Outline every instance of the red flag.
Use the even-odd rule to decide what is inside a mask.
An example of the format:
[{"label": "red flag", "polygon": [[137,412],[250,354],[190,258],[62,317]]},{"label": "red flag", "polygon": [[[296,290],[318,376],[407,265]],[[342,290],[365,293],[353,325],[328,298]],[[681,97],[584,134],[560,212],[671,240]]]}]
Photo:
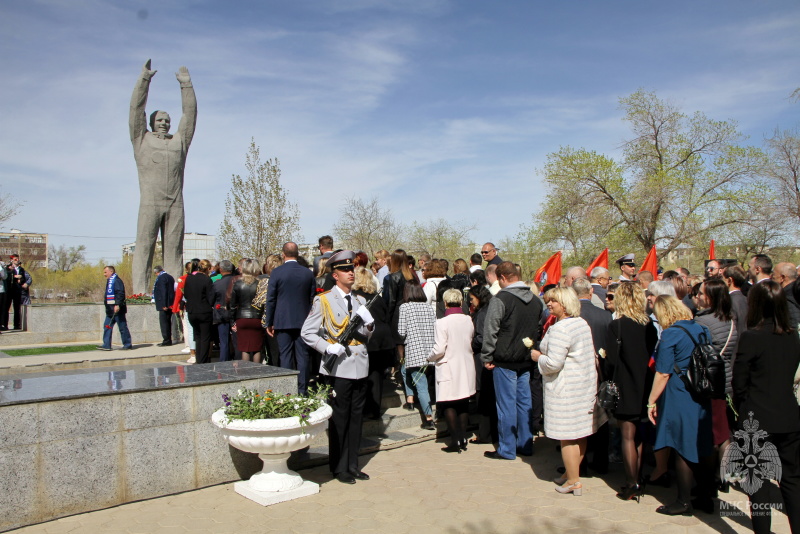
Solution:
[{"label": "red flag", "polygon": [[542,267],[539,268],[534,275],[534,281],[541,286],[541,285],[552,284],[558,284],[560,280],[562,272],[562,263],[561,259],[562,253],[559,251],[551,256]]},{"label": "red flag", "polygon": [[606,248],[596,257],[586,270],[587,276],[591,277],[591,271],[596,267],[602,267],[608,269],[609,262],[608,259],[608,248]]},{"label": "red flag", "polygon": [[658,262],[655,245],[654,244],[650,251],[646,257],[640,268],[640,272],[643,271],[650,271],[654,278],[657,278]]},{"label": "red flag", "polygon": [[715,260],[715,240],[712,239],[710,243],[709,254],[709,260]]}]

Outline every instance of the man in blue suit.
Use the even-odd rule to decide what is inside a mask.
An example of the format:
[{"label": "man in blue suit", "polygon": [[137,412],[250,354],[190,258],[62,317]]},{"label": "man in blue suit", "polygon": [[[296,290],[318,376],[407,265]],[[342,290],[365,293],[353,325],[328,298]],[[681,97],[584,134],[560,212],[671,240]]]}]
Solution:
[{"label": "man in blue suit", "polygon": [[274,269],[270,277],[266,302],[264,323],[266,324],[268,335],[275,337],[278,345],[281,367],[299,370],[298,393],[306,394],[311,373],[309,362],[310,358],[307,346],[301,338],[301,329],[309,313],[316,290],[316,283],[312,271],[300,265],[297,261],[299,253],[295,242],[288,242],[283,245],[282,253],[284,258],[284,264]]},{"label": "man in blue suit", "polygon": [[159,320],[162,337],[162,342],[157,346],[168,346],[172,345],[172,307],[175,296],[175,282],[173,277],[169,274],[159,265],[153,268],[156,276],[152,294],[152,299],[155,306],[159,313]]}]

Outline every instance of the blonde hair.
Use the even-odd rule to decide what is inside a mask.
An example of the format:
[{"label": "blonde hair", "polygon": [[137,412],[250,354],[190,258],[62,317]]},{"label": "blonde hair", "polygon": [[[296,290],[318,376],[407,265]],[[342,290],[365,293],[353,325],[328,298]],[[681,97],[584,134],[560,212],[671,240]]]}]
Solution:
[{"label": "blonde hair", "polygon": [[262,269],[263,274],[271,274],[272,270],[277,267],[283,264],[283,258],[279,255],[273,254],[268,256],[266,260]]},{"label": "blonde hair", "polygon": [[632,282],[622,282],[614,294],[616,316],[627,317],[642,325],[647,324],[650,319],[646,312],[646,297],[644,291],[639,284]]},{"label": "blonde hair", "polygon": [[258,275],[261,274],[258,262],[259,261],[248,258],[243,258],[240,263],[240,269],[242,276],[242,280],[244,284],[249,285],[255,282]]},{"label": "blonde hair", "polygon": [[544,296],[545,303],[552,301],[554,301],[562,305],[566,314],[571,317],[579,317],[581,309],[580,302],[575,292],[572,288],[564,287],[556,287],[547,291]]},{"label": "blonde hair", "polygon": [[374,277],[371,272],[363,266],[355,267],[354,277],[355,275],[355,280],[352,289],[355,290],[360,290],[366,293],[373,294],[377,292],[377,285]]},{"label": "blonde hair", "polygon": [[689,320],[693,319],[691,311],[677,297],[669,295],[661,295],[656,298],[653,308],[660,325],[663,329],[667,329],[679,320]]},{"label": "blonde hair", "polygon": [[444,302],[447,307],[460,307],[463,302],[463,296],[462,291],[452,288],[444,291],[442,298]]},{"label": "blonde hair", "polygon": [[199,272],[203,272],[201,273],[207,274],[211,271],[212,265],[210,261],[206,259],[204,259],[199,262],[198,268]]}]

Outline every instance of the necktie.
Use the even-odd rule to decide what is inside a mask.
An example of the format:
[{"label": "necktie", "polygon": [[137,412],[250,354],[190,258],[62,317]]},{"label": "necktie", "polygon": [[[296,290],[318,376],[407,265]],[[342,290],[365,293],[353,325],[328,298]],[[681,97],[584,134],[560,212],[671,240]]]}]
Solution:
[{"label": "necktie", "polygon": [[345,298],[347,301],[348,314],[352,312],[352,306],[351,297],[350,295],[346,295]]}]

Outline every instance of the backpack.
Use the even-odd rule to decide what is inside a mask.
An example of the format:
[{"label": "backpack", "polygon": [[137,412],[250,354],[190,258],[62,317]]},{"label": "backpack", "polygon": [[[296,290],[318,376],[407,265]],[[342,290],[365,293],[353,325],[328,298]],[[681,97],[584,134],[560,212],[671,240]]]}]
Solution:
[{"label": "backpack", "polygon": [[682,372],[677,365],[674,365],[675,372],[685,384],[687,391],[694,396],[696,400],[719,399],[726,399],[726,387],[725,364],[719,352],[713,346],[705,333],[701,333],[699,340],[695,340],[689,331],[679,325],[673,325],[685,332],[693,342],[694,346],[686,371]]}]

